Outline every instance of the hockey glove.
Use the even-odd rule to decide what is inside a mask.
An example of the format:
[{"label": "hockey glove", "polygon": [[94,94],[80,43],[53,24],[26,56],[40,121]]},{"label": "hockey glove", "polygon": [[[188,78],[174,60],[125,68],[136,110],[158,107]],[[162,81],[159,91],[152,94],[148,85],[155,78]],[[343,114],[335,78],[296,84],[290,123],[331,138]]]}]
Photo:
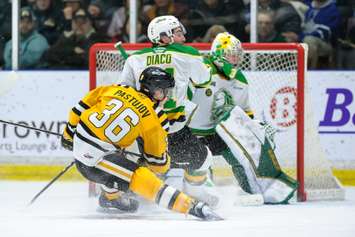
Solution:
[{"label": "hockey glove", "polygon": [[237,70],[233,65],[223,58],[222,57],[214,56],[214,54],[211,58],[212,61],[217,68],[221,71],[229,78],[235,78],[236,74],[237,74]]},{"label": "hockey glove", "polygon": [[73,151],[73,141],[69,139],[64,138],[64,136],[62,136],[61,139],[61,143],[62,147],[66,149],[66,150]]}]

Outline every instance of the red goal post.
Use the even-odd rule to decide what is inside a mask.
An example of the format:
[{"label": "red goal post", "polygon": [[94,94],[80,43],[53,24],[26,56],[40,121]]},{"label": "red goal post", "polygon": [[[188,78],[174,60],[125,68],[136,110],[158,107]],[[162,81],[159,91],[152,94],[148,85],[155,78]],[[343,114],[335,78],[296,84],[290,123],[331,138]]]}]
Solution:
[{"label": "red goal post", "polygon": [[[305,109],[306,67],[307,51],[304,45],[293,43],[243,43],[244,55],[243,64],[241,68],[250,84],[252,108],[256,107],[256,115],[267,120],[272,120],[271,124],[282,130],[279,141],[279,147],[279,151],[275,151],[282,167],[286,167],[286,171],[299,181],[298,197],[299,201],[319,199],[342,199],[344,195],[336,178],[332,176],[329,165],[322,167],[323,160],[314,163],[320,166],[320,173],[315,165],[309,172],[307,167],[312,165],[312,161],[316,155],[325,158],[320,146],[315,140],[319,138],[314,125],[310,120],[312,112],[306,114]],[[97,43],[92,46],[89,53],[90,85],[90,90],[94,88],[99,84],[116,83],[119,77],[119,72],[123,67],[125,61],[116,48],[114,43]],[[151,47],[151,43],[135,44],[123,43],[122,46],[129,54],[137,50],[147,47]],[[211,44],[205,43],[187,44],[195,47],[203,54],[208,53]],[[305,132],[310,126],[313,132],[309,139],[305,142]],[[292,164],[282,160],[290,159]],[[284,110],[278,110],[282,105]],[[312,152],[305,150],[306,146]],[[261,109],[260,104],[266,105]],[[327,176],[323,181],[322,175]],[[315,183],[319,182],[320,187]]]}]

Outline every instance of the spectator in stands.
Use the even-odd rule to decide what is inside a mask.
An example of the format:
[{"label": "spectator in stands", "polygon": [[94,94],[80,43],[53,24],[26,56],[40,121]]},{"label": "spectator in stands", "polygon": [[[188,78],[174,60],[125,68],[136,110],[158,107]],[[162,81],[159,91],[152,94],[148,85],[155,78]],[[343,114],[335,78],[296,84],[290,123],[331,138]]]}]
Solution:
[{"label": "spectator in stands", "polygon": [[[283,0],[258,0],[258,12],[272,11],[274,12],[273,21],[274,27],[276,31],[280,33],[287,42],[297,42],[299,38],[298,36],[301,32],[302,18],[305,12],[301,12],[300,7],[305,6],[302,2]],[[244,16],[247,23],[250,22],[250,3],[245,7]],[[250,35],[250,27],[249,23],[245,26],[245,34]]]},{"label": "spectator in stands", "polygon": [[2,0],[4,1],[0,1],[0,68],[2,68],[4,64],[3,55],[5,44],[11,37],[11,11],[8,9],[11,9],[11,4],[10,0]]},{"label": "spectator in stands", "polygon": [[174,0],[154,0],[154,4],[150,6],[147,10],[143,12],[143,26],[145,30],[148,25],[154,18],[158,16],[169,15],[173,15],[179,19],[181,21],[182,21],[187,18],[188,10],[188,6],[184,4],[179,2],[175,2]]},{"label": "spectator in stands", "polygon": [[107,38],[104,36],[97,33],[96,32],[92,24],[89,13],[84,9],[80,9],[75,12],[72,20],[73,28],[70,34],[63,33],[55,44],[49,48],[49,50],[43,55],[42,60],[42,67],[52,68],[59,69],[88,69],[88,55],[89,49],[92,44],[99,42],[107,42]]},{"label": "spectator in stands", "polygon": [[308,4],[309,8],[305,15],[305,23],[303,31],[300,35],[300,40],[308,44],[309,48],[308,56],[309,60],[309,68],[317,68],[318,64],[318,60],[320,56],[324,56],[329,58],[332,54],[332,44],[333,40],[337,37],[337,29],[339,21],[339,13],[335,4],[333,0],[306,0],[305,2]]},{"label": "spectator in stands", "polygon": [[22,0],[21,2],[21,6],[27,6],[31,8],[32,9],[34,7],[35,3],[36,0]]},{"label": "spectator in stands", "polygon": [[348,20],[348,30],[344,38],[338,38],[338,42],[337,59],[337,68],[342,69],[349,69],[354,70],[355,68],[355,17],[353,17]]},{"label": "spectator in stands", "polygon": [[277,8],[275,12],[274,21],[275,30],[283,36],[287,42],[298,42],[298,36],[302,30],[301,28],[302,24],[302,17],[304,13],[301,9],[307,9],[306,5],[300,2],[294,1],[284,2],[280,1],[276,1],[275,6]]},{"label": "spectator in stands", "polygon": [[224,26],[220,25],[213,25],[208,29],[206,33],[202,39],[202,42],[207,42],[212,43],[213,41],[219,33],[227,32],[227,30]]},{"label": "spectator in stands", "polygon": [[88,7],[88,11],[90,15],[93,22],[93,25],[95,29],[99,34],[103,34],[105,35],[107,34],[107,30],[110,22],[110,16],[106,14],[106,8],[107,10],[105,3],[101,0],[91,0],[91,1]]},{"label": "spectator in stands", "polygon": [[275,30],[274,21],[273,22],[274,16],[274,12],[271,10],[266,10],[258,12],[258,17],[257,21],[258,25],[258,42],[286,42],[286,40],[280,33]]},{"label": "spectator in stands", "polygon": [[196,41],[201,41],[201,40],[207,32],[209,28],[215,25],[223,25],[227,30],[229,32],[234,35],[237,35],[241,41],[245,41],[246,37],[242,34],[246,22],[242,21],[241,12],[244,8],[244,4],[242,0],[237,0],[233,1],[227,0],[199,0],[196,9],[192,9],[189,13],[188,19],[187,21],[181,20],[189,33],[187,41],[191,41],[192,38]]},{"label": "spectator in stands", "polygon": [[[150,42],[146,34],[146,29],[143,29],[143,25],[139,18],[138,20],[137,18],[137,25],[136,30],[137,36],[136,41],[137,43]],[[124,26],[124,31],[122,37],[122,41],[125,42],[129,42],[130,25],[129,18],[127,18],[127,19]]]},{"label": "spectator in stands", "polygon": [[355,5],[355,0],[337,0],[337,6],[340,16],[340,27],[339,27],[337,43],[336,47],[336,64],[337,68],[342,69],[354,69],[355,67],[355,19],[354,15]]},{"label": "spectator in stands", "polygon": [[73,16],[78,9],[82,8],[86,8],[82,1],[83,0],[62,0],[62,1],[64,4],[63,8],[64,20],[64,29],[65,33],[69,34],[71,32],[72,28],[72,22]]},{"label": "spectator in stands", "polygon": [[[131,0],[126,0],[122,3],[124,4],[114,12],[112,19],[108,28],[107,35],[112,38],[113,41],[122,41],[123,39],[123,35],[125,31],[124,27],[128,17],[129,9],[129,1]],[[143,21],[143,18],[141,13],[146,11],[152,6],[148,5],[143,5],[143,1],[142,0],[138,0],[137,3],[138,20],[141,22]],[[144,27],[142,24],[143,32],[147,32],[146,31]]]},{"label": "spectator in stands", "polygon": [[38,32],[44,36],[47,40],[51,46],[59,37],[62,32],[63,28],[63,13],[56,7],[55,0],[35,0],[35,3],[33,7],[34,14],[36,18],[37,22],[37,28]]},{"label": "spectator in stands", "polygon": [[[36,67],[43,53],[47,50],[49,46],[47,41],[45,37],[38,33],[35,27],[35,17],[32,11],[29,7],[23,7],[20,12],[20,22],[19,26],[20,32],[19,60],[19,65],[20,69],[32,69]],[[10,40],[6,43],[4,53],[5,69],[12,69],[12,40]]]}]

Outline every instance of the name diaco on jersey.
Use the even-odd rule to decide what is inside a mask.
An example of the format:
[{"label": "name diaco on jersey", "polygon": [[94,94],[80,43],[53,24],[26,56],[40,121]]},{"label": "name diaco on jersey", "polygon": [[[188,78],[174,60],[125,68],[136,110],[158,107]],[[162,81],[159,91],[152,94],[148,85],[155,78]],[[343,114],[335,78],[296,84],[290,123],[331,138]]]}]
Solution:
[{"label": "name diaco on jersey", "polygon": [[153,55],[148,55],[146,59],[146,65],[148,66],[152,65],[165,64],[171,64],[172,59],[172,55],[170,54],[151,54]]}]

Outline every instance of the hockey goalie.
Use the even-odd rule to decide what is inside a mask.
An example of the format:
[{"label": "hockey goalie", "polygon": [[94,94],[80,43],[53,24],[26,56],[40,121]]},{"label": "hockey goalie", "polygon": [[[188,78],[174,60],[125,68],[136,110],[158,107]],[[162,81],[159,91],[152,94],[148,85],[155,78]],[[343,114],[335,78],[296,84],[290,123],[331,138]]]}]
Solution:
[{"label": "hockey goalie", "polygon": [[261,203],[270,204],[286,204],[293,196],[298,186],[297,182],[282,171],[274,152],[275,146],[273,140],[276,130],[266,123],[255,120],[252,110],[249,105],[248,92],[248,81],[244,75],[238,67],[243,59],[243,50],[240,41],[234,36],[225,32],[217,35],[213,42],[209,56],[205,60],[206,65],[212,69],[212,81],[208,87],[198,88],[194,91],[192,100],[197,106],[191,117],[189,126],[193,133],[198,136],[211,151],[214,156],[222,156],[231,167],[235,178],[244,192],[252,195],[261,197]]}]

